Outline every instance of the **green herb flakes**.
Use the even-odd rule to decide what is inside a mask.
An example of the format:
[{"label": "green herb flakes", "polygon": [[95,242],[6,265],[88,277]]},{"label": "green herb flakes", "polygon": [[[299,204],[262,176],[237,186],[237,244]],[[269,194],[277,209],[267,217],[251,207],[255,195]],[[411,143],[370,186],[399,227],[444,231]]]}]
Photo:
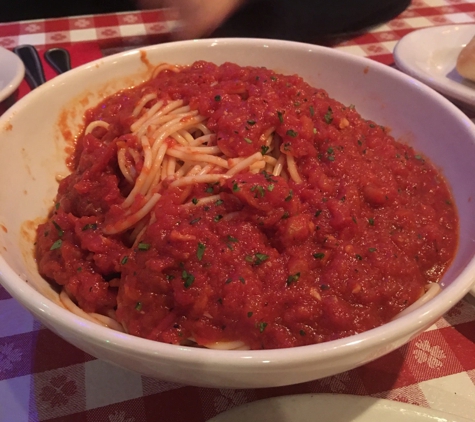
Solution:
[{"label": "green herb flakes", "polygon": [[327,113],[324,116],[325,122],[328,124],[332,123],[333,119],[333,112],[331,108],[332,107],[328,107]]},{"label": "green herb flakes", "polygon": [[295,130],[291,129],[289,129],[288,131],[287,129],[286,135],[293,137],[297,137],[298,135],[298,134]]},{"label": "green herb flakes", "polygon": [[50,248],[51,252],[53,250],[59,249],[60,248],[62,244],[62,240],[60,239],[58,239],[58,240],[54,242],[52,246]]},{"label": "green herb flakes", "polygon": [[195,277],[190,273],[189,273],[185,270],[183,270],[182,273],[182,280],[184,281],[184,285],[185,289],[188,289],[194,282],[195,281]]},{"label": "green herb flakes", "polygon": [[299,280],[300,276],[300,272],[297,273],[292,275],[289,275],[286,281],[286,284],[289,286],[294,283],[295,283]]},{"label": "green herb flakes", "polygon": [[197,250],[196,254],[199,261],[201,261],[203,257],[206,247],[204,244],[200,243],[198,243]]},{"label": "green herb flakes", "polygon": [[58,224],[54,221],[52,221],[52,222],[58,233],[58,236],[61,237],[63,236],[64,232]]}]

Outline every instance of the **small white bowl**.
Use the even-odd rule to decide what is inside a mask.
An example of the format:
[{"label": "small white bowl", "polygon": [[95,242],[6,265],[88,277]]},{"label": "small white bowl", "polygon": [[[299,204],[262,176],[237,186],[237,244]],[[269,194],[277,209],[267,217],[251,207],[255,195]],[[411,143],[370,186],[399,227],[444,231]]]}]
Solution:
[{"label": "small white bowl", "polygon": [[10,51],[0,46],[0,102],[4,100],[14,92],[20,84],[24,76],[25,70],[24,65],[20,58]]},{"label": "small white bowl", "polygon": [[[406,343],[437,320],[466,294],[475,278],[475,185],[474,181],[475,142],[474,125],[457,108],[431,89],[402,73],[378,63],[319,46],[271,40],[241,39],[211,39],[157,45],[108,57],[83,66],[58,77],[38,88],[6,112],[0,119],[0,280],[4,287],[42,322],[61,337],[94,356],[148,376],[187,384],[226,388],[249,388],[279,386],[309,381],[352,369],[388,353]],[[249,351],[220,351],[169,345],[134,337],[95,325],[67,311],[58,305],[57,293],[39,276],[32,252],[36,224],[47,214],[57,189],[55,176],[66,171],[64,134],[78,132],[84,110],[115,90],[141,81],[149,75],[153,64],[164,62],[186,64],[199,59],[220,63],[230,61],[243,65],[264,66],[283,73],[298,73],[313,86],[325,88],[331,96],[346,104],[356,104],[362,116],[392,128],[393,136],[410,143],[429,157],[443,172],[452,187],[460,218],[460,242],[456,257],[441,282],[442,292],[423,306],[383,326],[351,337],[316,345],[288,349]]]}]

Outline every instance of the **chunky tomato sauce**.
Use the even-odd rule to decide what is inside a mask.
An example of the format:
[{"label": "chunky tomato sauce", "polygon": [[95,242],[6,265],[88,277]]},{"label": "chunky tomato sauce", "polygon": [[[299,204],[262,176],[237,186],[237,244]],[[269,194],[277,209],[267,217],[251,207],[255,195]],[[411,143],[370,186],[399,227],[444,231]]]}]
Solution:
[{"label": "chunky tomato sauce", "polygon": [[[354,106],[344,106],[322,90],[311,87],[298,76],[283,76],[266,69],[198,62],[178,73],[166,71],[140,86],[117,93],[86,113],[86,123],[101,119],[111,124],[108,132],[100,128],[78,139],[72,174],[60,183],[56,203],[46,223],[39,226],[36,250],[41,275],[59,285],[87,312],[113,312],[129,333],[162,342],[183,344],[190,339],[203,346],[220,341],[241,340],[253,349],[293,347],[338,339],[382,325],[420,297],[428,282],[437,282],[451,261],[457,247],[458,221],[453,199],[443,177],[424,156],[392,138],[387,129],[360,116]],[[131,190],[118,170],[117,153],[118,143],[138,143],[130,133],[131,112],[143,94],[157,90],[164,101],[183,99],[208,119],[207,126],[217,134],[217,143],[228,157],[247,156],[266,149],[261,134],[271,126],[282,139],[281,152],[295,157],[302,184],[266,173],[241,173],[223,183],[194,185],[192,196],[198,198],[219,194],[220,199],[208,205],[178,206],[182,188],[166,189],[155,207],[156,221],[149,225],[139,242],[133,248],[129,232],[106,236],[102,228],[123,218],[122,202]]]}]

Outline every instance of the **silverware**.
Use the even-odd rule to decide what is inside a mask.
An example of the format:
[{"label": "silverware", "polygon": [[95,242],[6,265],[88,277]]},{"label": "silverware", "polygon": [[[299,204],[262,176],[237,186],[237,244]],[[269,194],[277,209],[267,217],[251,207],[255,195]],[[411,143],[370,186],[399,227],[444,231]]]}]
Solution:
[{"label": "silverware", "polygon": [[[37,49],[32,45],[25,44],[15,47],[13,51],[23,62],[25,66],[25,78],[32,90],[43,84],[46,80],[42,63]],[[44,57],[48,64],[59,74],[63,73],[71,69],[70,53],[65,48],[51,48],[44,53]]]},{"label": "silverware", "polygon": [[52,48],[48,50],[44,53],[45,59],[52,68],[59,74],[63,73],[71,69],[71,65],[70,54],[66,49],[62,48]]},{"label": "silverware", "polygon": [[46,81],[42,64],[38,52],[34,46],[30,45],[21,45],[14,48],[13,51],[23,62],[25,66],[25,78],[29,85],[32,90],[36,88],[42,84]]}]

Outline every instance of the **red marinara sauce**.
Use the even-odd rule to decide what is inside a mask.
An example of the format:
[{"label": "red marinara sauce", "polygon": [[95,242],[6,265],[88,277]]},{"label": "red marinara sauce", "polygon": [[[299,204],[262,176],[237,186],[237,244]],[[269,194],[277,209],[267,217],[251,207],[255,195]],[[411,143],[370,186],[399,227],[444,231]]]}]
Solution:
[{"label": "red marinara sauce", "polygon": [[[355,334],[382,325],[420,297],[427,282],[437,282],[455,255],[458,238],[458,218],[452,197],[444,178],[426,157],[392,138],[387,129],[361,117],[354,106],[346,106],[329,97],[325,90],[313,88],[296,75],[285,76],[264,68],[240,67],[229,62],[220,66],[200,61],[178,73],[166,71],[140,86],[117,93],[86,113],[86,123],[101,119],[111,124],[108,131],[100,128],[79,138],[73,161],[73,173],[60,183],[56,203],[47,222],[39,226],[36,250],[40,273],[65,289],[86,312],[116,313],[117,318],[131,334],[163,342],[184,344],[191,338],[199,345],[210,345],[215,342],[240,340],[254,349],[290,347],[318,343]],[[138,142],[130,133],[131,111],[145,94],[158,91],[164,101],[183,99],[208,119],[207,126],[217,134],[217,143],[228,157],[247,156],[257,151],[266,152],[262,133],[272,126],[281,138],[281,153],[294,155],[302,183],[264,173],[241,173],[221,184],[195,184],[191,197],[197,198],[192,207],[180,207],[181,188],[165,189],[154,210],[157,220],[149,225],[136,247],[131,247],[130,232],[107,236],[102,229],[123,216],[121,204],[130,190],[117,167],[117,144]],[[219,201],[201,206],[199,198],[219,194]]]}]

